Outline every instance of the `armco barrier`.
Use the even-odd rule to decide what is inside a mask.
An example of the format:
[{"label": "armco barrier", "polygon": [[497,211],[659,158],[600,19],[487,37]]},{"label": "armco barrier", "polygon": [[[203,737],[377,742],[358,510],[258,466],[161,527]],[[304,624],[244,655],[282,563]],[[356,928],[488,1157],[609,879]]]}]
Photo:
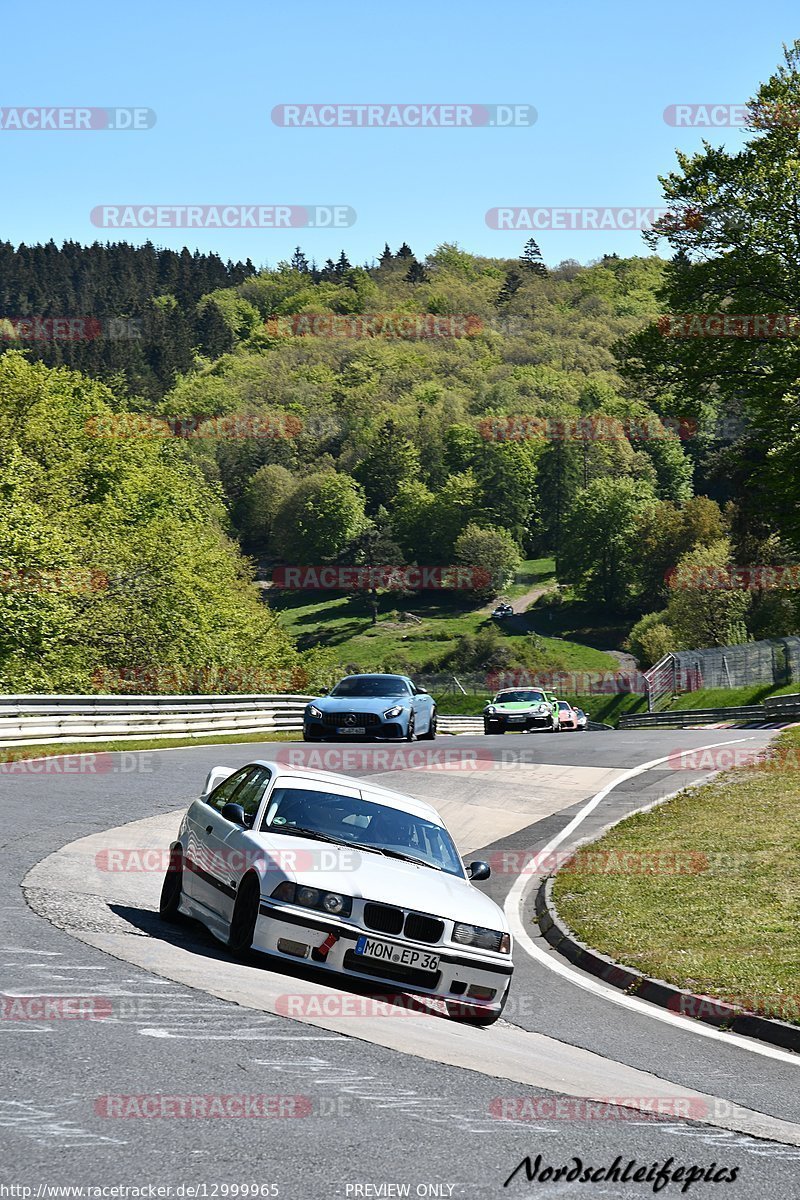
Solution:
[{"label": "armco barrier", "polygon": [[[0,746],[5,747],[106,740],[122,741],[206,736],[222,733],[240,733],[298,731],[302,728],[302,713],[306,704],[316,697],[301,695],[192,695],[175,696],[153,695],[15,695],[0,697]],[[483,726],[481,717],[441,716],[437,722],[442,733],[479,733]]]},{"label": "armco barrier", "polygon": [[620,716],[619,729],[639,729],[659,727],[681,728],[698,725],[705,725],[728,721],[736,723],[767,722],[780,718],[770,716],[765,704],[709,709],[664,711],[640,715]]},{"label": "armco barrier", "polygon": [[800,694],[785,694],[767,698],[764,703],[769,721],[800,719]]},{"label": "armco barrier", "polygon": [[302,710],[311,697],[295,695],[173,696],[66,695],[61,696],[20,695],[0,697],[0,746],[32,745],[65,742],[107,740],[159,739],[174,736],[206,736],[211,734],[301,729]]}]

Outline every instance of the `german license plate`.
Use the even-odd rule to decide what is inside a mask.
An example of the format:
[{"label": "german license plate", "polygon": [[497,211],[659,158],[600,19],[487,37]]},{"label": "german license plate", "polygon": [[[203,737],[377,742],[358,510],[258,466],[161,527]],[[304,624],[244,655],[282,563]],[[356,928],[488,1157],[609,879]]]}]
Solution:
[{"label": "german license plate", "polygon": [[357,941],[355,949],[356,954],[388,963],[418,968],[423,970],[438,971],[440,960],[438,955],[372,939],[362,935]]},{"label": "german license plate", "polygon": [[366,727],[357,727],[350,726],[346,727],[337,727],[337,733],[340,735],[365,735],[366,731]]},{"label": "german license plate", "polygon": [[519,716],[510,716],[506,719],[511,723],[520,724],[526,722],[527,718],[526,716],[523,715]]}]

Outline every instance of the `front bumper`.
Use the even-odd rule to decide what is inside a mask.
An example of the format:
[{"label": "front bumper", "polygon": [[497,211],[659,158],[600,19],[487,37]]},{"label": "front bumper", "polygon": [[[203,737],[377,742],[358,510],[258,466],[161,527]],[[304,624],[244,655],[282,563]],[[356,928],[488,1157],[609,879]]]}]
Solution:
[{"label": "front bumper", "polygon": [[501,729],[507,731],[527,731],[533,729],[544,729],[549,730],[553,728],[553,722],[550,714],[538,714],[526,715],[523,721],[515,720],[504,714],[493,716],[484,715],[483,720],[488,733]]},{"label": "front bumper", "polygon": [[[262,899],[252,948],[295,963],[305,960],[310,966],[361,981],[435,998],[478,1003],[470,998],[469,989],[473,987],[492,990],[494,995],[481,1003],[481,1007],[496,1008],[501,1005],[510,984],[513,968],[510,955],[488,954],[465,947],[413,942],[401,936],[386,935],[337,921],[328,920],[321,914]],[[356,942],[365,934],[373,940],[438,956],[440,970],[433,972],[401,967],[355,954]],[[312,955],[330,941],[331,934],[337,939],[322,958]]]},{"label": "front bumper", "polygon": [[308,741],[350,741],[377,740],[396,741],[406,739],[408,730],[408,719],[403,716],[389,720],[380,717],[377,723],[363,725],[364,732],[359,734],[340,734],[338,731],[340,727],[333,723],[327,723],[324,719],[310,717],[305,715],[303,725],[304,738]]}]

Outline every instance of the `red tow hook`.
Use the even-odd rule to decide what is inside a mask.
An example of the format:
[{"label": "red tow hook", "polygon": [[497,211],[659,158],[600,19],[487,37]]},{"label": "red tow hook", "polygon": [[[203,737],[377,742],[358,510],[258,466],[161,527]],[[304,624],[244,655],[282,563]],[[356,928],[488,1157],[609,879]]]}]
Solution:
[{"label": "red tow hook", "polygon": [[312,959],[319,962],[325,962],[330,951],[339,939],[335,933],[330,933],[319,947],[312,949],[311,954]]}]

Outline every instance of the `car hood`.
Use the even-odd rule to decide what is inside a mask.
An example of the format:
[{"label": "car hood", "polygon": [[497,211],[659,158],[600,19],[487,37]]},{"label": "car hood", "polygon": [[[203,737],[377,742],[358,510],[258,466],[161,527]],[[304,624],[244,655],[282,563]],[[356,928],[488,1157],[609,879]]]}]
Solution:
[{"label": "car hood", "polygon": [[502,702],[491,704],[495,709],[502,712],[526,712],[532,708],[546,702],[532,701],[525,701],[523,702]]},{"label": "car hood", "polygon": [[[502,909],[467,880],[435,869],[344,846],[285,835],[256,834],[251,837],[265,850],[273,852],[281,868],[269,870],[270,882],[267,891],[272,891],[271,879],[274,873],[276,883],[285,878],[301,884],[442,917],[506,931],[507,925]],[[294,869],[290,869],[292,859],[290,852],[296,853]]]},{"label": "car hood", "polygon": [[323,712],[333,713],[342,712],[361,712],[381,714],[390,708],[400,705],[410,707],[412,697],[408,695],[402,696],[370,697],[360,697],[342,698],[326,696],[313,701],[314,706]]}]

